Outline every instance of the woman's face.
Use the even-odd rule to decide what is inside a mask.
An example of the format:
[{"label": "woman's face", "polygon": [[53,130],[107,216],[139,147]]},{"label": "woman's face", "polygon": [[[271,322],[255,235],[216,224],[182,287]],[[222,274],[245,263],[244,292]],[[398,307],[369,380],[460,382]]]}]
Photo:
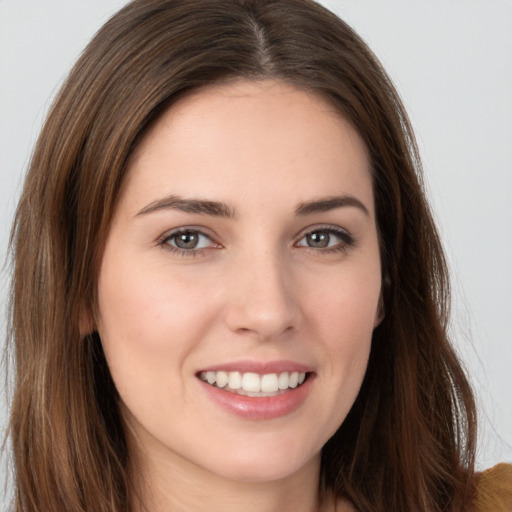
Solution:
[{"label": "woman's face", "polygon": [[167,111],[142,141],[131,161],[105,248],[99,279],[99,317],[97,326],[113,378],[120,395],[122,413],[135,444],[151,467],[196,469],[227,478],[246,481],[266,481],[289,476],[307,468],[318,468],[320,449],[345,419],[358,393],[366,369],[374,326],[378,323],[381,273],[369,158],[363,142],[353,128],[319,97],[276,81],[241,82],[204,89],[184,99]]}]

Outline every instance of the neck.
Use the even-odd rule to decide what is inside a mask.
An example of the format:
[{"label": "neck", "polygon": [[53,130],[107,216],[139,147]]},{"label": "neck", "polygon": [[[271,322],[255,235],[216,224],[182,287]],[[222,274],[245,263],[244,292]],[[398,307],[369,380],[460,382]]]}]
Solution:
[{"label": "neck", "polygon": [[202,512],[206,510],[228,512],[308,512],[326,511],[331,507],[320,497],[319,490],[320,456],[314,458],[293,474],[277,480],[265,481],[239,481],[214,474],[188,461],[175,457],[140,457],[145,463],[134,462],[131,474],[136,489],[135,512]]}]

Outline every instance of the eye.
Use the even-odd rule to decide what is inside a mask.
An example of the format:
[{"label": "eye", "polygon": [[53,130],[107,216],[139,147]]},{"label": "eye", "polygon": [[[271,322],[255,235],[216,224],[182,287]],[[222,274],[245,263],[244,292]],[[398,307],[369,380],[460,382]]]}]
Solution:
[{"label": "eye", "polygon": [[170,250],[183,253],[192,253],[211,247],[217,247],[217,243],[216,245],[209,236],[196,229],[180,229],[164,236],[159,243]]},{"label": "eye", "polygon": [[350,234],[343,230],[330,227],[331,228],[321,228],[310,231],[303,236],[297,243],[296,246],[301,247],[305,247],[317,250],[343,250],[353,245],[355,241]]}]

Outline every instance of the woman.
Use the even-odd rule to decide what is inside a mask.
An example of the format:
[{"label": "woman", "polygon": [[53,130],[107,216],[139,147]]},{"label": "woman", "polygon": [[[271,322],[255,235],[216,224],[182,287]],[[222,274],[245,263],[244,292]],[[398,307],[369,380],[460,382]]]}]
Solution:
[{"label": "woman", "polygon": [[448,282],[443,254],[422,189],[414,137],[399,98],[375,58],[348,26],[324,9],[308,1],[204,1],[137,0],[123,9],[98,33],[76,65],[55,102],[36,147],[15,220],[12,332],[17,364],[16,387],[10,428],[16,469],[16,510],[258,510],[481,510],[482,493],[474,477],[475,408],[471,391],[446,336]]}]

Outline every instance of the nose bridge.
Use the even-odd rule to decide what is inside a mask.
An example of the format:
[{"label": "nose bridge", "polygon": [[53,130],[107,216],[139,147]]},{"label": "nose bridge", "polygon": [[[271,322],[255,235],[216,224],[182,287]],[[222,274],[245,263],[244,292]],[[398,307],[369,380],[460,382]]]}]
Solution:
[{"label": "nose bridge", "polygon": [[246,252],[237,260],[232,278],[231,295],[227,314],[229,326],[232,330],[240,332],[251,332],[264,339],[273,338],[296,327],[299,309],[293,289],[292,269],[286,263],[286,259],[277,247],[267,247]]}]

